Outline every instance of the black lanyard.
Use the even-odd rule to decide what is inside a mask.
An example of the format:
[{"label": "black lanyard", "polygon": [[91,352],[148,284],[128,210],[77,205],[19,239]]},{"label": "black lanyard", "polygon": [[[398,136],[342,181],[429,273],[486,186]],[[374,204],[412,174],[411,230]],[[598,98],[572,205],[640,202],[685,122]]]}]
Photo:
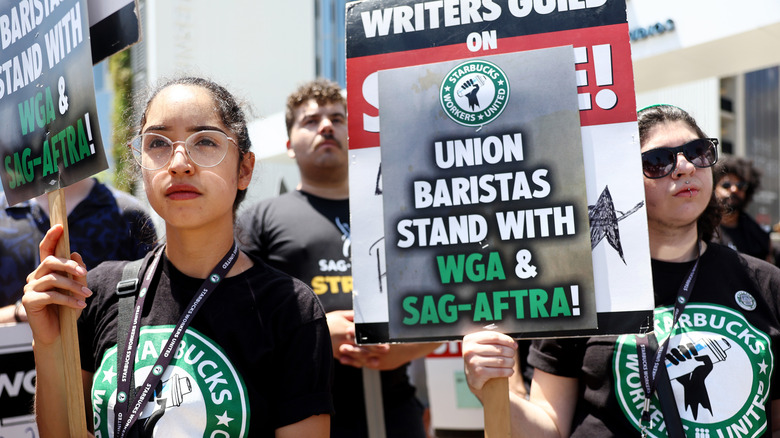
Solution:
[{"label": "black lanyard", "polygon": [[636,335],[636,346],[639,359],[639,365],[641,377],[641,383],[645,396],[645,400],[641,418],[642,436],[646,436],[646,429],[650,422],[650,408],[651,398],[658,383],[656,378],[659,366],[663,363],[669,346],[669,342],[677,322],[682,314],[689,299],[697,277],[700,258],[700,244],[697,240],[697,257],[695,262],[688,274],[686,279],[680,286],[674,307],[672,325],[665,340],[651,360],[649,360],[650,350],[650,337],[655,337],[653,332],[646,335]]},{"label": "black lanyard", "polygon": [[199,293],[194,296],[185,312],[180,318],[170,337],[166,343],[160,355],[133,400],[127,400],[132,393],[131,382],[140,329],[140,321],[145,299],[151,283],[163,254],[164,246],[159,247],[144,275],[132,317],[129,334],[126,343],[127,349],[118,367],[117,382],[117,398],[115,406],[115,430],[114,437],[123,438],[138,418],[145,404],[150,391],[156,386],[173,357],[177,347],[195,315],[211,293],[219,284],[229,271],[237,259],[238,248],[234,240],[232,248],[215,267],[202,285]]}]

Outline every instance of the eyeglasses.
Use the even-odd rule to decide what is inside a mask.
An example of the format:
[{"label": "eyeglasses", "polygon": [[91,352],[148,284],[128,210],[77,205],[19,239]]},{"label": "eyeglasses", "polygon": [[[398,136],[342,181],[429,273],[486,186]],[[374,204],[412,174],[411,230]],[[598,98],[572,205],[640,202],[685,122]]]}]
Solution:
[{"label": "eyeglasses", "polygon": [[700,138],[677,147],[661,148],[652,149],[641,154],[642,160],[643,173],[647,178],[656,179],[664,177],[670,174],[675,170],[677,162],[677,154],[682,153],[689,162],[698,168],[707,168],[712,166],[718,161],[717,148],[718,140],[715,138]]},{"label": "eyeglasses", "polygon": [[235,140],[222,132],[213,130],[204,130],[193,133],[184,141],[173,141],[163,135],[154,133],[147,133],[136,136],[128,144],[131,148],[136,162],[143,168],[147,170],[156,170],[160,169],[169,163],[175,151],[175,145],[183,142],[188,157],[192,162],[201,167],[215,167],[226,157],[230,142],[237,146]]},{"label": "eyeglasses", "polygon": [[729,191],[732,187],[736,187],[738,191],[744,191],[747,187],[747,182],[743,181],[735,183],[730,181],[725,181],[720,184],[720,186],[725,189]]}]

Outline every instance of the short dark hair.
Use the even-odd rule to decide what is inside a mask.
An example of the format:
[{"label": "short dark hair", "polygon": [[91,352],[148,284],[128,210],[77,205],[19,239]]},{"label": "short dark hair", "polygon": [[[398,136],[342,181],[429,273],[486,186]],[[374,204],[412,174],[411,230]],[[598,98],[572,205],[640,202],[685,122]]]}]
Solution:
[{"label": "short dark hair", "polygon": [[716,176],[716,180],[719,181],[729,174],[735,175],[748,184],[745,189],[745,205],[750,203],[756,190],[759,188],[762,174],[760,170],[753,166],[753,161],[744,158],[731,155],[722,155],[714,169]]},{"label": "short dark hair", "polygon": [[[187,85],[199,87],[208,91],[212,96],[219,119],[234,135],[239,152],[239,166],[251,147],[251,142],[248,132],[246,116],[243,107],[245,103],[239,100],[224,87],[209,79],[199,77],[183,76],[170,79],[164,79],[154,87],[150,88],[143,94],[136,96],[136,131],[140,134],[146,119],[147,112],[153,100],[162,90],[175,85]],[[245,199],[247,190],[238,189],[233,206],[234,215],[241,202]]]},{"label": "short dark hair", "polygon": [[[655,105],[638,110],[637,116],[639,130],[640,144],[644,144],[647,141],[650,130],[654,127],[663,123],[670,122],[683,122],[696,132],[697,138],[708,138],[690,114],[678,107],[671,105]],[[721,221],[722,207],[718,201],[713,190],[708,204],[697,220],[697,230],[701,239],[706,242],[710,241],[714,235]],[[713,172],[713,185],[715,182],[715,172]]]},{"label": "short dark hair", "polygon": [[327,79],[319,78],[312,81],[304,83],[288,96],[286,104],[285,119],[288,136],[295,121],[295,110],[300,106],[306,102],[313,99],[320,105],[333,103],[342,104],[346,109],[346,100],[342,94],[340,86],[336,83]]}]

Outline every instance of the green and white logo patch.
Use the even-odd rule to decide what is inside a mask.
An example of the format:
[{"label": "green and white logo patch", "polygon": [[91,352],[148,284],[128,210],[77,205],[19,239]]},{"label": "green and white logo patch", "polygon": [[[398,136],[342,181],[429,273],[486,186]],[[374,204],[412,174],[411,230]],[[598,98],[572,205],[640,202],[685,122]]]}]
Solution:
[{"label": "green and white logo patch", "polygon": [[498,66],[490,62],[482,60],[471,60],[460,64],[448,72],[441,84],[440,91],[440,103],[447,116],[457,123],[465,126],[478,127],[485,125],[493,121],[501,114],[508,104],[510,88],[507,76]]},{"label": "green and white logo patch", "polygon": [[[156,436],[248,437],[250,412],[247,391],[242,378],[222,350],[213,341],[190,327],[183,336],[171,363],[163,372],[161,380],[147,401],[138,421],[143,436],[150,436],[153,429]],[[117,378],[116,345],[105,353],[101,365],[94,375],[92,391],[93,420],[95,425],[95,437],[113,437]],[[153,367],[174,327],[168,326],[142,327],[140,331],[134,377],[136,385],[140,385],[150,372],[157,374],[162,371]]]},{"label": "green and white logo patch", "polygon": [[[730,308],[711,304],[689,303],[671,335],[668,352],[664,364],[668,373],[681,419],[688,437],[753,437],[761,435],[767,429],[767,413],[764,408],[770,391],[770,379],[773,369],[773,358],[770,337],[750,324],[742,314]],[[635,335],[623,335],[617,339],[613,362],[617,399],[624,413],[631,423],[640,431],[640,418],[645,396],[641,385]],[[655,331],[660,343],[669,336],[672,323],[672,307],[655,309]],[[654,395],[651,408],[651,424],[647,431],[649,437],[666,437],[667,433],[658,399]]]}]

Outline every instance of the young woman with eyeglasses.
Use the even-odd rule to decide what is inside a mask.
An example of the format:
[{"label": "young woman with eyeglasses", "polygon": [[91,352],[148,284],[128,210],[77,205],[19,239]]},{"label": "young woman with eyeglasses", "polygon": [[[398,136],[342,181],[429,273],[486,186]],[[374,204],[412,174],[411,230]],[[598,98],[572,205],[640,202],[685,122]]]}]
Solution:
[{"label": "young woman with eyeglasses", "polygon": [[[67,260],[52,255],[63,228],[52,227],[40,245],[42,264],[29,276],[23,299],[33,333],[37,375],[36,414],[41,437],[66,437],[68,424],[53,364],[59,336],[57,306],[80,309],[79,334],[88,421],[96,436],[224,436],[327,437],[332,406],[330,394],[331,349],[325,315],[317,299],[308,287],[238,250],[234,241],[234,215],[251,179],[254,165],[244,114],[234,97],[218,84],[200,78],[181,78],[159,86],[142,108],[139,135],[129,143],[141,171],[146,195],[153,208],[165,221],[165,242],[141,262],[133,299],[123,308],[117,291],[127,285],[126,262],[106,262],[87,273],[78,253]],[[71,292],[70,297],[54,289]]]},{"label": "young woman with eyeglasses", "polygon": [[[718,223],[720,209],[714,197],[712,167],[717,160],[716,140],[707,138],[689,114],[674,106],[660,105],[639,110],[638,116],[656,308],[653,334],[541,340],[534,342],[527,361],[535,368],[529,400],[510,393],[513,437],[616,437],[637,436],[702,437],[769,436],[780,428],[779,373],[774,369],[780,336],[780,271],[767,263],[709,242]],[[463,349],[468,385],[479,398],[487,379],[511,376],[517,343],[506,335],[485,331],[465,336]]]}]

